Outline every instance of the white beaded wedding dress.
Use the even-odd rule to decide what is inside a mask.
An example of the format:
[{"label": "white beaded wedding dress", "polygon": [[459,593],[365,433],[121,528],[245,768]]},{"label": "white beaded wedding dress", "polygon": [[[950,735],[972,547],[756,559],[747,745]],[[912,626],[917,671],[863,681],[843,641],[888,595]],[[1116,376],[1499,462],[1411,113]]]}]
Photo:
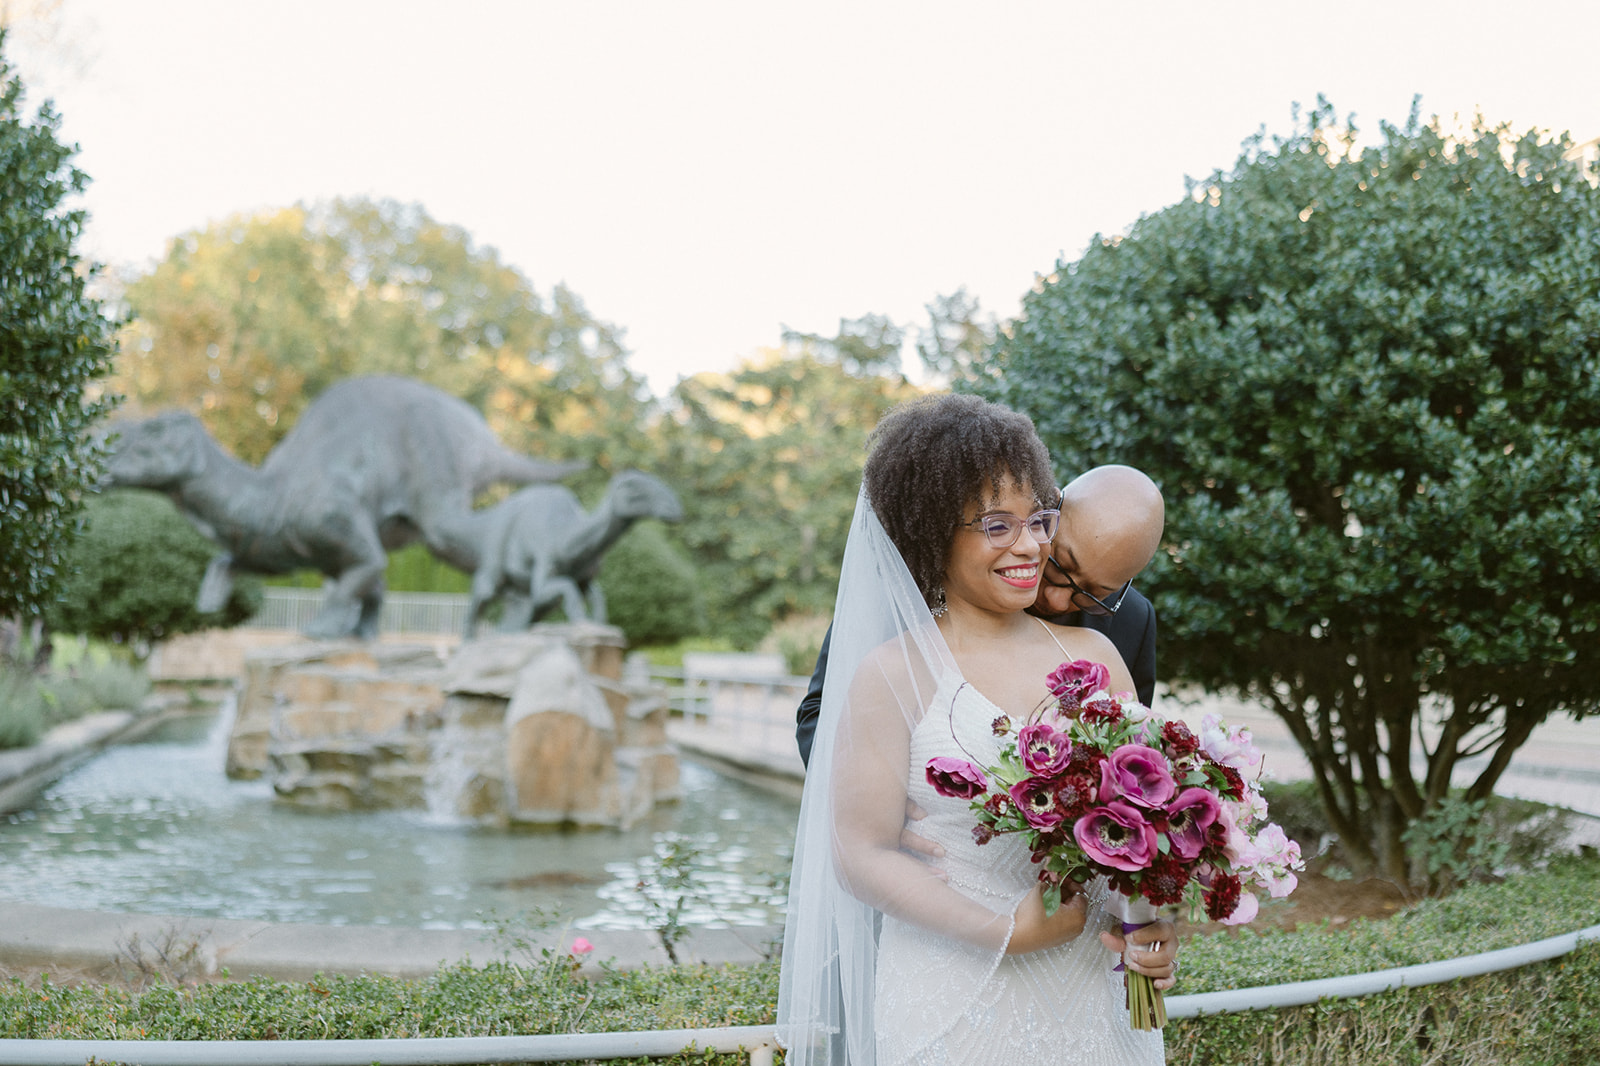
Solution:
[{"label": "white beaded wedding dress", "polygon": [[[1131,1031],[1115,957],[1097,937],[1115,924],[1103,911],[1104,890],[1092,891],[1085,930],[1069,944],[1015,957],[1005,954],[1017,905],[1035,885],[1037,872],[1019,838],[1005,835],[979,847],[970,834],[975,821],[967,801],[938,796],[924,779],[927,759],[946,754],[988,766],[998,750],[991,724],[1000,711],[963,679],[916,584],[864,498],[858,504],[844,560],[821,711],[797,831],[778,1005],[778,1032],[789,1066],[897,1066],[901,1064],[1158,1066],[1164,1060],[1161,1034]],[[945,857],[928,864],[880,841],[865,849],[858,842],[862,806],[873,803],[878,822],[902,823],[908,799],[928,813],[910,828],[944,847]]]}]

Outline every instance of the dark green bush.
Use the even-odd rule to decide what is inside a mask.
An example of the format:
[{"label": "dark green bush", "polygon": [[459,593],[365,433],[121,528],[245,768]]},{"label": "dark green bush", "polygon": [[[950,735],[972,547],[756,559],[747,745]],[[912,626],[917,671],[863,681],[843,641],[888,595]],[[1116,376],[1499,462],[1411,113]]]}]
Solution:
[{"label": "dark green bush", "polygon": [[635,524],[610,550],[603,561],[598,581],[605,594],[608,622],[622,628],[631,646],[667,645],[705,630],[705,610],[694,567],[686,553],[674,545],[659,522],[645,521]]},{"label": "dark green bush", "polygon": [[87,527],[66,556],[67,574],[60,599],[45,616],[52,630],[95,636],[133,646],[190,631],[239,625],[257,612],[261,604],[260,582],[249,577],[237,580],[225,610],[216,614],[200,614],[195,607],[196,592],[215,548],[192,527],[163,496],[139,490],[121,489],[91,497],[86,508]]},{"label": "dark green bush", "polygon": [[[94,385],[111,370],[114,326],[88,291],[97,268],[81,262],[74,248],[87,216],[80,201],[89,178],[73,164],[77,146],[58,140],[60,119],[47,100],[31,120],[26,113],[23,86],[0,54],[0,617],[35,618],[47,609],[59,585],[63,556],[74,535],[83,497],[99,477],[105,451],[90,431],[113,405]],[[0,27],[0,52],[5,44],[5,30]]]},{"label": "dark green bush", "polygon": [[[1480,120],[1459,133],[1413,116],[1404,127],[1385,125],[1370,148],[1324,103],[1285,138],[1253,138],[1233,169],[1194,183],[1191,195],[1059,264],[1026,299],[974,387],[1031,415],[1063,470],[1125,462],[1153,476],[1167,499],[1165,542],[1142,579],[1160,615],[1163,675],[1271,701],[1303,750],[1355,866],[1401,883],[1417,876],[1405,828],[1447,802],[1452,775],[1482,753],[1464,800],[1487,799],[1514,752],[1550,713],[1588,714],[1600,706],[1600,321],[1600,186],[1569,138],[1518,135]],[[1415,768],[1409,752],[1422,734],[1431,738]]]}]

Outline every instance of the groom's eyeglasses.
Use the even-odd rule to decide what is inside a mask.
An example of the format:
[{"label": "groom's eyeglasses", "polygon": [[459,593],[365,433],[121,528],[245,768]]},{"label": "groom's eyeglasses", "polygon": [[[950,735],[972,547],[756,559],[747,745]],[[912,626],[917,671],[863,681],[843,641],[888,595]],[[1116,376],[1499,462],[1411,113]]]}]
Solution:
[{"label": "groom's eyeglasses", "polygon": [[960,523],[960,527],[970,527],[985,534],[991,546],[998,549],[1009,549],[1020,537],[1022,531],[1025,527],[1034,540],[1040,543],[1049,543],[1054,536],[1059,523],[1060,511],[1055,509],[1044,509],[1035,512],[1024,519],[1010,513],[1000,512],[982,515],[972,520]]},{"label": "groom's eyeglasses", "polygon": [[[1113,615],[1119,610],[1132,584],[1131,578],[1107,601],[1100,598],[1078,585],[1071,574],[1050,554],[1047,559],[1061,574],[1064,579],[1064,586],[1073,590],[1071,598],[1073,606],[1087,614],[1096,615]],[[1062,583],[1050,582],[1060,588]]]}]

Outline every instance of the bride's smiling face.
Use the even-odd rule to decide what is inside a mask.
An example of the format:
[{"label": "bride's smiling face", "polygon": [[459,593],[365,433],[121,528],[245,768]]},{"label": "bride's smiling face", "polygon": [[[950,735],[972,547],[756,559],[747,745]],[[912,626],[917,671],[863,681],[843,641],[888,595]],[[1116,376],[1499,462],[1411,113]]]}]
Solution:
[{"label": "bride's smiling face", "polygon": [[[1038,508],[1032,489],[1011,482],[1002,489],[997,499],[967,507],[963,516],[966,523],[956,529],[948,556],[944,585],[947,603],[963,602],[987,611],[1017,612],[1033,604],[1038,588],[1044,547],[1026,528],[1027,520]],[[996,548],[977,519],[991,515],[1012,515],[1020,522],[1011,545]]]}]

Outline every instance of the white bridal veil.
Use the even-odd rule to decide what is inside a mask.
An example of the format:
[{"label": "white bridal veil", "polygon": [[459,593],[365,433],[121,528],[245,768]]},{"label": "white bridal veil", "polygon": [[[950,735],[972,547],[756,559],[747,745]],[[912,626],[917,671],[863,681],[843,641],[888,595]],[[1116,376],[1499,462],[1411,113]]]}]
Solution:
[{"label": "white bridal veil", "polygon": [[[1018,897],[981,904],[952,888],[933,867],[899,848],[899,830],[906,816],[907,786],[913,776],[910,764],[913,733],[926,714],[944,714],[960,673],[912,576],[863,494],[858,501],[843,561],[824,690],[795,843],[778,1008],[779,1034],[792,1066],[870,1066],[875,1062],[874,1009],[881,913],[942,935],[940,963],[915,976],[919,1000],[946,1014],[971,1001],[1004,954]],[[930,1034],[941,1019],[928,1017]]]}]

